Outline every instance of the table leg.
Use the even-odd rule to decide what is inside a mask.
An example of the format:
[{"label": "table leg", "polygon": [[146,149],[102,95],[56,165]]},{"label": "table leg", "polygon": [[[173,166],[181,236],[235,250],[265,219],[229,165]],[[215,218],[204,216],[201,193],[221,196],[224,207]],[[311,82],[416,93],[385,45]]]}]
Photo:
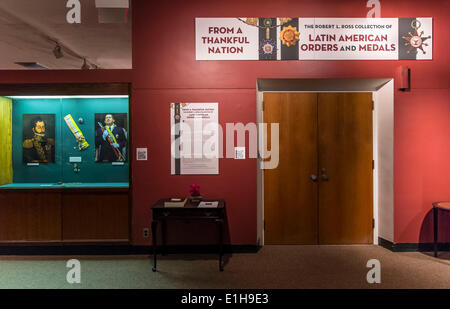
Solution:
[{"label": "table leg", "polygon": [[433,208],[434,220],[434,256],[437,257],[438,255],[438,208],[436,207]]},{"label": "table leg", "polygon": [[166,235],[167,231],[166,226],[166,220],[162,220],[161,225],[162,223],[162,255],[167,255],[166,240]]},{"label": "table leg", "polygon": [[157,222],[158,221],[154,220],[152,222],[152,237],[153,257],[153,266],[152,271],[155,272],[156,272],[157,268],[157,237],[156,233],[157,229]]},{"label": "table leg", "polygon": [[219,231],[219,271],[223,272],[222,271],[224,270],[223,267],[222,259],[223,255],[223,221],[222,219],[218,219],[217,222]]}]

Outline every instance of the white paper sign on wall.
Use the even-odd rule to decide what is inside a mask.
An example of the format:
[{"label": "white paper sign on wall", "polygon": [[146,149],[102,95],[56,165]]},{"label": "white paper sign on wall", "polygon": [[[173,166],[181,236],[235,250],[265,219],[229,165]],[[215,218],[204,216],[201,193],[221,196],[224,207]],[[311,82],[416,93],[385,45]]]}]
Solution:
[{"label": "white paper sign on wall", "polygon": [[219,140],[218,103],[197,103],[175,102],[170,104],[171,138],[171,175],[214,175],[219,174]]},{"label": "white paper sign on wall", "polygon": [[245,158],[245,147],[235,147],[235,159],[240,160],[244,160]]},{"label": "white paper sign on wall", "polygon": [[136,151],[137,157],[137,161],[146,161],[147,159],[147,148],[137,148]]}]

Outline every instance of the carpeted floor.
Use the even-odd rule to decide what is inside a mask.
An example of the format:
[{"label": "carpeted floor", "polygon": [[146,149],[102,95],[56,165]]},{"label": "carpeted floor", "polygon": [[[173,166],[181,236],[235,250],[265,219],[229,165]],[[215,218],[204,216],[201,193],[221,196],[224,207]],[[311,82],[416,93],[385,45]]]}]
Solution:
[{"label": "carpeted floor", "polygon": [[[152,260],[149,256],[63,257],[0,257],[0,288],[110,288],[114,289],[129,288],[148,288],[152,289],[167,288],[187,288],[260,289],[349,288],[441,288],[450,289],[450,252],[440,253],[439,259],[432,257],[431,253],[395,253],[378,246],[265,246],[256,254],[235,254],[228,257],[224,272],[218,272],[218,263],[215,255],[169,255],[159,259],[158,272],[152,273]],[[69,284],[66,280],[66,261],[76,257],[81,263],[81,284]],[[367,284],[366,275],[369,270],[366,266],[368,259],[378,259],[381,264],[381,284]]]}]

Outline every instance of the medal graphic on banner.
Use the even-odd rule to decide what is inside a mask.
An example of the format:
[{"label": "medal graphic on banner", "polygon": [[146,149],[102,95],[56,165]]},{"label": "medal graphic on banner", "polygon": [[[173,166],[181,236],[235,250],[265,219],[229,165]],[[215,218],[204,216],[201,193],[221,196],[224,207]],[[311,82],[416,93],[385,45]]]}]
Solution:
[{"label": "medal graphic on banner", "polygon": [[[264,39],[260,37],[259,51],[259,55],[261,60],[276,60],[277,52],[277,37],[271,37],[271,30],[276,29],[281,27],[292,20],[292,18],[283,17],[285,18],[278,18],[280,24],[277,24],[276,19],[268,18],[246,18],[245,20],[238,18],[241,21],[251,26],[257,27],[262,30],[265,30],[265,35]],[[295,45],[298,40],[299,34],[296,28],[290,26],[286,28],[285,35],[286,37],[282,43],[288,46]]]},{"label": "medal graphic on banner", "polygon": [[289,47],[295,45],[299,41],[299,37],[300,33],[298,32],[296,27],[288,26],[287,27],[283,27],[283,28],[280,33],[280,40],[283,42],[281,43]]},{"label": "medal graphic on banner", "polygon": [[262,30],[265,29],[265,38],[261,36],[261,31],[260,34],[260,38],[259,51],[260,59],[264,59],[271,60],[276,59],[277,51],[277,46],[276,39],[271,38],[271,33],[273,36],[273,31],[270,31],[278,26],[276,24],[276,19],[274,20],[270,18],[265,18],[260,20],[260,24],[259,28]]},{"label": "medal graphic on banner", "polygon": [[265,40],[260,46],[260,56],[261,58],[270,57],[277,54],[277,47],[275,42],[271,40]]},{"label": "medal graphic on banner", "polygon": [[404,46],[408,46],[410,47],[408,51],[407,52],[408,54],[412,51],[417,54],[419,49],[424,53],[422,54],[426,54],[426,53],[423,48],[423,46],[428,46],[428,44],[424,42],[429,39],[431,39],[431,36],[423,37],[424,31],[421,31],[419,35],[418,30],[421,26],[421,22],[417,20],[413,20],[411,23],[411,28],[415,29],[414,30],[414,35],[410,32],[408,33],[410,37],[402,36],[402,38],[407,41]]}]

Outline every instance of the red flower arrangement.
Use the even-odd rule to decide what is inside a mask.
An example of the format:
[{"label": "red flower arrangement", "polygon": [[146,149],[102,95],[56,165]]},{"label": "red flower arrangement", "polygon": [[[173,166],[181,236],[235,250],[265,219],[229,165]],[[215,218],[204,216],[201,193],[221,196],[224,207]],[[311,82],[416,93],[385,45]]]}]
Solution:
[{"label": "red flower arrangement", "polygon": [[200,196],[200,186],[196,184],[191,184],[193,185],[190,185],[189,191],[191,196]]}]

